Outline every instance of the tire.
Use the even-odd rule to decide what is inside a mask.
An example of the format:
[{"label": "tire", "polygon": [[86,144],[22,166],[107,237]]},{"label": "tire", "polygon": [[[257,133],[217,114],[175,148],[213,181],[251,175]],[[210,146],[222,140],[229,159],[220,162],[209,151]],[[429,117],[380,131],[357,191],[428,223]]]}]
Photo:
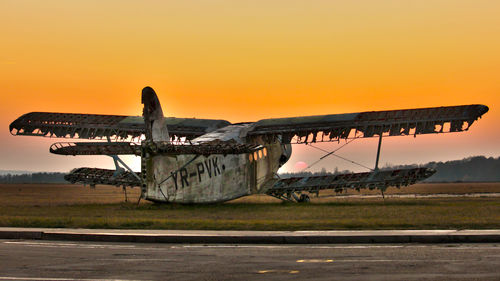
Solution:
[{"label": "tire", "polygon": [[299,198],[298,202],[302,203],[306,203],[310,202],[310,197],[306,194],[301,194]]}]

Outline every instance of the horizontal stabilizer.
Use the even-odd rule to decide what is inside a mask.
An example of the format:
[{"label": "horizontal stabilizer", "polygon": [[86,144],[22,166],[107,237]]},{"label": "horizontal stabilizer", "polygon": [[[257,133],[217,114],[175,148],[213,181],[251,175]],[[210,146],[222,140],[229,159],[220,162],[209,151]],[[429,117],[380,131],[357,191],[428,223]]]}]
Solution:
[{"label": "horizontal stabilizer", "polygon": [[296,177],[281,179],[272,186],[267,192],[268,195],[274,196],[279,198],[291,192],[315,192],[326,189],[332,189],[339,192],[349,188],[358,190],[364,188],[368,188],[372,189],[376,188],[384,190],[390,186],[400,187],[410,185],[423,180],[433,175],[435,170],[427,168],[413,168],[411,169],[383,170],[368,172],[321,176],[303,177]]},{"label": "horizontal stabilizer", "polygon": [[356,113],[325,115],[286,118],[266,119],[256,122],[254,128],[246,134],[250,137],[262,137],[266,139],[273,139],[280,135],[283,143],[290,143],[294,137],[298,138],[296,142],[303,143],[325,142],[357,137],[371,137],[383,134],[391,136],[397,136],[455,132],[465,131],[479,118],[488,111],[488,107],[483,105],[463,105],[458,106],[382,111],[376,111]]},{"label": "horizontal stabilizer", "polygon": [[80,143],[60,142],[58,143],[54,143],[50,148],[50,152],[55,154],[64,155],[74,155],[72,156],[81,155],[134,155],[141,156],[141,146],[133,143],[127,142],[88,142]]},{"label": "horizontal stabilizer", "polygon": [[251,153],[261,148],[261,145],[245,144],[241,144],[234,142],[222,142],[191,144],[173,144],[170,142],[152,142],[142,145],[128,142],[88,142],[80,143],[60,142],[53,144],[50,148],[51,153],[62,155],[70,155],[74,156],[79,155],[135,155],[140,156],[142,153],[142,147],[144,146],[147,151],[154,154],[175,155],[189,154],[202,155],[222,154],[225,155],[232,154]]},{"label": "horizontal stabilizer", "polygon": [[[73,170],[67,175],[63,178],[68,181],[74,184],[75,183],[88,184],[92,186],[99,184],[105,185],[124,186],[130,186],[132,187],[137,186],[141,187],[141,181],[134,176],[131,172],[125,171],[119,172],[118,174],[116,170],[101,169],[95,168],[79,168]],[[140,177],[141,177],[140,173],[135,173]]]},{"label": "horizontal stabilizer", "polygon": [[247,144],[242,144],[230,141],[224,142],[212,142],[206,143],[188,144],[184,144],[174,145],[168,142],[160,142],[148,143],[146,146],[147,150],[154,153],[167,154],[172,155],[191,154],[204,155],[221,154],[225,155],[232,154],[251,153],[263,147],[261,145]]}]

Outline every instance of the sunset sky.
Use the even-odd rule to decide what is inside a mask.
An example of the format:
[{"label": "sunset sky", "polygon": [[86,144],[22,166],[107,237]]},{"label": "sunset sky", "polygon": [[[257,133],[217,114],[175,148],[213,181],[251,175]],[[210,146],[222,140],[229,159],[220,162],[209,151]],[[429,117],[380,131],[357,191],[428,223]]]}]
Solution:
[{"label": "sunset sky", "polygon": [[[48,151],[50,144],[65,140],[10,135],[8,125],[22,114],[33,111],[134,115],[141,115],[140,91],[146,84],[156,89],[166,116],[226,119],[231,122],[252,121],[268,118],[468,104],[485,104],[491,109],[469,132],[441,135],[387,138],[383,141],[381,164],[406,164],[451,160],[476,155],[500,157],[500,1],[490,0],[376,1],[372,0],[334,1],[256,1],[93,1],[44,1],[0,0],[0,170],[65,171],[81,166],[112,168],[110,157],[70,157],[51,155]],[[374,166],[377,139],[357,140],[337,153],[368,166]],[[297,162],[312,163],[324,153],[309,147],[294,146],[295,153],[283,171],[293,171]],[[359,171],[364,169],[332,157],[315,165],[313,170],[338,168]],[[321,144],[322,148],[333,151],[339,144]],[[132,166],[139,168],[138,159],[128,158]]]}]

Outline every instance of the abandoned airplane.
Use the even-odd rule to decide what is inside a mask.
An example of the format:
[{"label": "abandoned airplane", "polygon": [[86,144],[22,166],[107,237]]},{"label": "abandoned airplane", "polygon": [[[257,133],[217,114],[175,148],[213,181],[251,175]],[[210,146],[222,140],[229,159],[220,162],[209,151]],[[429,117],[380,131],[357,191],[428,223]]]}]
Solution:
[{"label": "abandoned airplane", "polygon": [[[408,186],[431,176],[436,171],[426,168],[379,170],[378,165],[382,137],[441,133],[466,131],[479,118],[489,110],[485,105],[470,105],[326,115],[270,119],[253,122],[232,124],[224,120],[164,117],[157,95],[152,88],[146,87],[142,90],[143,116],[127,116],[34,112],[23,115],[9,125],[10,132],[14,135],[22,135],[101,140],[97,142],[65,143],[55,143],[49,148],[52,153],[64,155],[107,155],[113,158],[116,169],[79,168],[72,171],[65,178],[72,183],[80,183],[92,185],[106,184],[127,187],[141,187],[141,198],[156,202],[201,203],[221,202],[252,194],[266,194],[283,200],[305,202],[310,200],[309,194],[319,194],[320,190],[331,189],[340,192],[345,189],[378,188],[383,192],[389,186]],[[287,162],[292,152],[291,145],[296,143],[309,144],[317,142],[337,142],[343,139],[348,143],[356,138],[379,137],[376,165],[370,172],[321,176],[281,178],[277,175],[278,168]],[[133,172],[117,155],[131,154],[141,157],[141,172]]]}]

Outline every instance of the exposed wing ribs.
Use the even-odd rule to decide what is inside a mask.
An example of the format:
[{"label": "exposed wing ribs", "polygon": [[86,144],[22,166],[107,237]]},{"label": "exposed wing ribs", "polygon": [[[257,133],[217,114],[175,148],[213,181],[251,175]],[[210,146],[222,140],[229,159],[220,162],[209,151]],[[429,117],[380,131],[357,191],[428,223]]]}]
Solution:
[{"label": "exposed wing ribs", "polygon": [[488,111],[488,107],[481,105],[465,105],[463,106],[456,106],[429,108],[356,113],[287,118],[267,119],[258,121],[253,129],[247,135],[251,137],[262,137],[266,139],[273,139],[279,135],[285,143],[291,142],[294,137],[298,137],[296,142],[310,142],[335,141],[352,137],[372,137],[376,135],[387,134],[391,136],[410,135],[450,132],[458,132],[468,130],[472,123]]},{"label": "exposed wing ribs", "polygon": [[[23,115],[10,124],[9,130],[14,135],[22,135],[52,137],[89,139],[104,139],[108,137],[119,139],[137,138],[145,135],[145,126],[143,117],[139,116],[80,114],[52,113],[44,112],[34,112]],[[220,120],[166,117],[165,122],[172,138],[183,138],[192,139],[199,136],[216,129],[229,125],[229,121]]]},{"label": "exposed wing ribs", "polygon": [[330,189],[340,192],[349,188],[353,189],[374,188],[384,189],[390,186],[395,186],[397,187],[410,185],[434,175],[435,170],[424,168],[413,168],[411,169],[385,170],[361,173],[357,173],[323,176],[301,177],[296,177],[281,179],[272,186],[266,194],[279,198],[286,196],[291,193],[296,192],[318,192],[319,190]]},{"label": "exposed wing ribs", "polygon": [[134,120],[129,120],[132,122],[125,122],[128,116],[110,115],[75,114],[37,112],[32,112],[22,116],[10,124],[9,129],[13,135],[23,135],[71,138],[96,139],[114,136],[118,138],[137,137],[141,136],[144,132],[144,122],[133,122]]}]

